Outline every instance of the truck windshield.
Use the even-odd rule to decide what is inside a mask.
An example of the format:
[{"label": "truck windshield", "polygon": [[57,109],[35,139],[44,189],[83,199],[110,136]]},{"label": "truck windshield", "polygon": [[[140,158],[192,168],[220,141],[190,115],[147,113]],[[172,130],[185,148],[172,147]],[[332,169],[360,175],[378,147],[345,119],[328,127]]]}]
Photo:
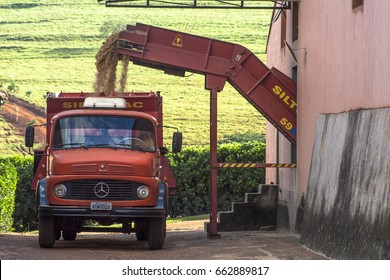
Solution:
[{"label": "truck windshield", "polygon": [[130,149],[146,152],[152,152],[156,151],[155,144],[156,143],[153,123],[147,119],[131,117],[113,116],[72,116],[59,119],[56,123],[53,137],[53,149],[88,148],[106,148],[104,147]]}]

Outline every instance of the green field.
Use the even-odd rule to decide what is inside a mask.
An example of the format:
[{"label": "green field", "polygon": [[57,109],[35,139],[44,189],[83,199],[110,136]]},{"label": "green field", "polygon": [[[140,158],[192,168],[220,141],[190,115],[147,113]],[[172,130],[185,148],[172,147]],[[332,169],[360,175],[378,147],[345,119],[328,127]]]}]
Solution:
[{"label": "green field", "polygon": [[[143,23],[241,44],[248,48],[264,61],[264,54],[271,14],[271,10],[148,9],[110,8],[98,4],[96,0],[1,0],[0,6],[0,84],[5,91],[12,82],[18,87],[17,96],[43,106],[45,101],[43,97],[47,91],[55,92],[64,91],[92,91],[95,74],[95,55],[106,36],[123,28],[127,24]],[[164,98],[164,121],[166,125],[179,127],[183,134],[185,145],[199,145],[208,144],[209,130],[209,92],[204,89],[204,76],[194,75],[183,78],[165,75],[160,71],[129,64],[127,91],[161,91]],[[230,85],[226,85],[224,91],[219,94],[219,124],[218,137],[220,142],[239,141],[258,139],[265,131],[265,119],[238,93]],[[28,91],[32,92],[30,96],[25,95]],[[0,152],[4,153],[4,148],[0,148]]]},{"label": "green field", "polygon": [[21,154],[25,153],[28,149],[24,147],[24,141],[22,141],[20,136],[14,134],[12,127],[1,117],[0,118],[0,151],[0,156],[12,154]]}]

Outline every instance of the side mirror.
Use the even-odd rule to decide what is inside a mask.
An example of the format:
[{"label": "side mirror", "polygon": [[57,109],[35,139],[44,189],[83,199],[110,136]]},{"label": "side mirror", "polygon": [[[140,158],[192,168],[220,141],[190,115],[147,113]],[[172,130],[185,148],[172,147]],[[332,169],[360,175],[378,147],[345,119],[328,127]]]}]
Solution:
[{"label": "side mirror", "polygon": [[159,148],[160,154],[160,155],[164,156],[165,155],[168,153],[168,149],[165,147],[161,147]]},{"label": "side mirror", "polygon": [[177,153],[181,151],[182,147],[182,133],[180,132],[175,132],[173,133],[172,144],[172,151],[173,153]]},{"label": "side mirror", "polygon": [[34,141],[34,137],[35,133],[34,126],[27,126],[25,132],[25,146],[28,147],[33,147]]}]

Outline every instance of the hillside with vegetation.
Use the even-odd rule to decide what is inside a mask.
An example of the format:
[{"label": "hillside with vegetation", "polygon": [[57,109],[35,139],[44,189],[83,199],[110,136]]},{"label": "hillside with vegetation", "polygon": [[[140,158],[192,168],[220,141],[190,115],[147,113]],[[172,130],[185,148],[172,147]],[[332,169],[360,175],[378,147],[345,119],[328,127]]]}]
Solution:
[{"label": "hillside with vegetation", "polygon": [[[95,62],[95,55],[108,35],[122,29],[128,24],[143,23],[241,44],[249,49],[264,61],[266,57],[264,53],[271,14],[271,10],[145,9],[108,8],[94,0],[2,0],[0,4],[0,20],[2,32],[0,38],[0,90],[8,92],[37,106],[45,107],[45,92],[76,91],[92,91],[96,73]],[[177,127],[183,132],[184,144],[188,146],[208,144],[209,132],[209,92],[204,89],[204,76],[188,74],[183,78],[166,75],[160,71],[129,64],[127,86],[127,91],[160,91],[164,99],[164,125]],[[260,140],[265,131],[265,120],[231,85],[226,85],[224,91],[220,93],[218,106],[219,124],[218,136],[219,142],[241,142],[251,140]],[[7,119],[0,114],[0,154],[18,153],[21,149],[12,149],[23,144],[22,134],[13,128]]]}]

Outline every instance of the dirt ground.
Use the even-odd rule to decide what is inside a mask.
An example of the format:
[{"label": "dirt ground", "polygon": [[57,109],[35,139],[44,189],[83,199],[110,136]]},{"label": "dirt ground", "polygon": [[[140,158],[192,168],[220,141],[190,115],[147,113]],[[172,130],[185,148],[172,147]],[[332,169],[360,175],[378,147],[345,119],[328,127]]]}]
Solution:
[{"label": "dirt ground", "polygon": [[[5,118],[14,128],[18,134],[24,136],[26,124],[32,121],[32,120],[36,120],[36,124],[46,124],[46,119],[42,117],[37,115],[33,112],[21,104],[17,105],[11,101],[6,101],[8,102],[1,107],[1,113]],[[38,126],[36,129],[36,143],[40,143],[44,141],[46,132],[46,127],[42,126]]]},{"label": "dirt ground", "polygon": [[168,260],[172,259],[185,260],[202,260],[206,259],[215,260],[294,260],[323,260],[328,258],[311,250],[300,244],[299,236],[290,233],[278,232],[251,231],[243,232],[220,232],[221,239],[209,239],[203,229],[205,221],[194,221],[168,224],[164,248],[160,250],[153,251],[149,250],[146,242],[137,241],[134,234],[129,235],[118,233],[80,233],[75,241],[66,241],[62,240],[56,241],[54,248],[44,249],[39,247],[37,234],[20,234],[12,233],[0,235],[0,260],[6,260],[128,260],[132,259],[155,260]]}]

